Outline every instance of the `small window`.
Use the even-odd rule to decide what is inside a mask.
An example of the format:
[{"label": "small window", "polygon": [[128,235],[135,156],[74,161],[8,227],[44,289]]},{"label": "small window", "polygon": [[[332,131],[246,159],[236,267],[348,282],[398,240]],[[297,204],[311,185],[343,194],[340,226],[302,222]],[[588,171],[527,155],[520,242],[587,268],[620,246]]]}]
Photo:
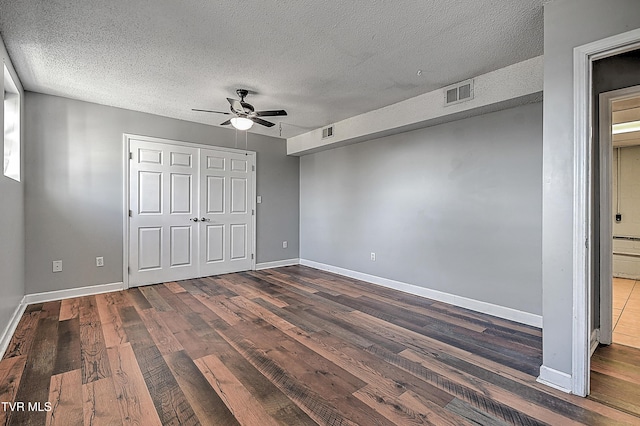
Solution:
[{"label": "small window", "polygon": [[4,65],[4,162],[4,175],[19,182],[20,180],[20,168],[21,164],[20,149],[20,94],[14,81],[10,74],[6,65]]}]

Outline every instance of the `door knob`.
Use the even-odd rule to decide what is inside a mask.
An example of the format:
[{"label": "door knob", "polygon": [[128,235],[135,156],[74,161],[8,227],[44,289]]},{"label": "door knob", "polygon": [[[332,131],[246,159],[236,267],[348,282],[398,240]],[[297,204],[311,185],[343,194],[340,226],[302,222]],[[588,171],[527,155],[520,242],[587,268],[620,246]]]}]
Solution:
[{"label": "door knob", "polygon": [[202,222],[209,222],[210,220],[210,219],[203,217],[200,219]]},{"label": "door knob", "polygon": [[199,220],[197,217],[195,218],[190,218],[190,221],[198,222]]}]

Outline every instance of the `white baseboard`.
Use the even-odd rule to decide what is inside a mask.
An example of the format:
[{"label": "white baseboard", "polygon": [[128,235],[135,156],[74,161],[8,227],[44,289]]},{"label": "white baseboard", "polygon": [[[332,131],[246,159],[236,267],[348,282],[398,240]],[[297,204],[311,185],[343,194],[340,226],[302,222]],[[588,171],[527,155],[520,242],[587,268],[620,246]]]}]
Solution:
[{"label": "white baseboard", "polygon": [[542,316],[517,310],[515,309],[489,303],[447,293],[393,280],[388,279],[316,262],[304,259],[300,259],[300,264],[322,270],[335,273],[360,280],[369,282],[415,295],[416,295],[483,313],[535,327],[542,328]]},{"label": "white baseboard", "polygon": [[296,265],[300,264],[300,259],[296,258],[292,259],[288,259],[276,261],[259,263],[256,264],[255,270],[271,269],[272,268],[282,267]]},{"label": "white baseboard", "polygon": [[124,285],[121,281],[116,283],[105,284],[69,289],[46,292],[29,294],[25,295],[22,301],[22,303],[26,305],[36,303],[40,303],[71,298],[98,294],[122,290],[124,289]]},{"label": "white baseboard", "polygon": [[16,308],[11,319],[4,330],[0,339],[0,358],[2,358],[7,348],[16,329],[19,322],[23,315],[27,305],[22,301]]},{"label": "white baseboard", "polygon": [[572,375],[547,367],[543,365],[540,368],[540,372],[539,376],[536,381],[543,384],[551,387],[566,393],[571,393],[572,385]]},{"label": "white baseboard", "polygon": [[640,276],[638,274],[619,272],[614,272],[613,275],[614,278],[630,279],[635,280],[640,280]]}]

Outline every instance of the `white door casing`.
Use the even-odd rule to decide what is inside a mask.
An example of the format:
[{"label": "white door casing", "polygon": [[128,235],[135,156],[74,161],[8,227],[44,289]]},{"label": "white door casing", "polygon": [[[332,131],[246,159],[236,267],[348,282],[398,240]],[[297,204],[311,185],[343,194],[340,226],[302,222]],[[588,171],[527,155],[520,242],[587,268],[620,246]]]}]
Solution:
[{"label": "white door casing", "polygon": [[185,143],[154,138],[125,135],[125,152],[128,164],[125,168],[125,222],[124,267],[126,287],[193,278],[252,269],[255,265],[254,253],[255,249],[255,153]]}]

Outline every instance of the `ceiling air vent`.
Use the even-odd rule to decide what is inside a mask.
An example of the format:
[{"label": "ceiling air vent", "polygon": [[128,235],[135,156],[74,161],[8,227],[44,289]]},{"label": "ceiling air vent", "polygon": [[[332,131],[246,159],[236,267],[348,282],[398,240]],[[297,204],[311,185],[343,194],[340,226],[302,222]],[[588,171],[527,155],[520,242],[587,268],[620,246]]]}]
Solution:
[{"label": "ceiling air vent", "polygon": [[463,102],[468,101],[474,98],[474,94],[473,85],[474,81],[471,79],[443,88],[444,96],[444,105],[446,106]]},{"label": "ceiling air vent", "polygon": [[329,126],[327,127],[322,129],[322,139],[325,139],[333,136],[334,126]]}]

